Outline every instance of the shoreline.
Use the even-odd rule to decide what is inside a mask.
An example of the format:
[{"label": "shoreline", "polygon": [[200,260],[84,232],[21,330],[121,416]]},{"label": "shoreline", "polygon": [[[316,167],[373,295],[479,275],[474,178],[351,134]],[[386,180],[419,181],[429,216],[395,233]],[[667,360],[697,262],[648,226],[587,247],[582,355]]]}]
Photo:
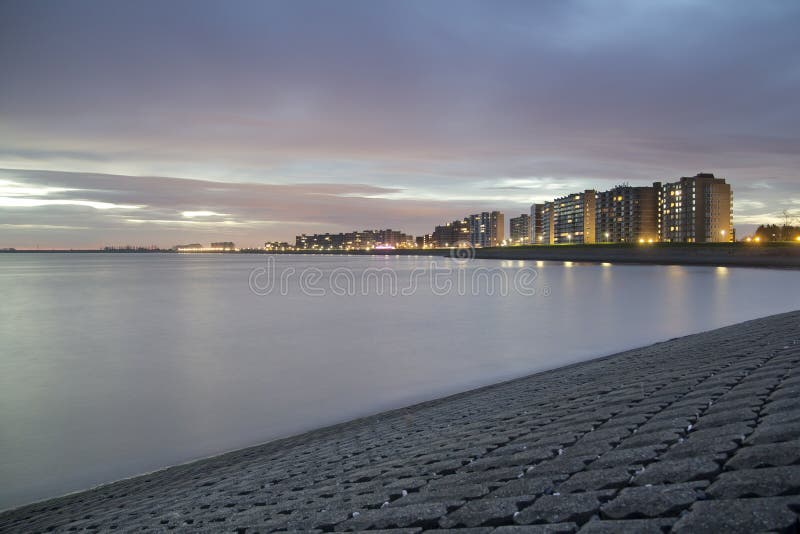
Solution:
[{"label": "shoreline", "polygon": [[[800,373],[792,372],[800,361],[800,310],[724,327],[549,370],[191,462],[0,512],[0,531],[30,522],[57,530],[99,524],[171,526],[197,530],[201,525],[230,528],[258,524],[263,532],[276,528],[306,530],[326,525],[354,529],[521,524],[518,516],[497,518],[479,505],[488,495],[509,500],[501,490],[518,478],[517,471],[526,479],[528,463],[536,473],[541,463],[560,462],[549,440],[562,436],[557,448],[569,452],[597,427],[603,428],[623,413],[639,432],[630,434],[627,439],[641,439],[651,418],[641,422],[642,403],[661,413],[669,392],[679,393],[694,414],[705,401],[688,402],[699,391],[698,378],[716,403],[751,374],[782,361],[768,376],[777,384],[766,389],[771,397],[787,379],[793,393],[800,383]],[[479,486],[479,496],[446,494],[445,502],[460,504],[445,507],[435,488],[452,476],[451,491],[458,493],[458,486]],[[300,485],[303,500],[318,501],[336,520],[308,512],[295,497]],[[710,402],[694,425],[704,432],[719,427],[704,422],[715,421]],[[546,472],[572,480],[574,466],[566,465]],[[657,444],[667,450],[679,445],[678,439],[654,437]],[[609,447],[592,441],[599,458],[623,446]],[[154,504],[147,495],[158,495],[158,516],[153,518],[147,510]],[[699,476],[714,485],[721,469]],[[497,452],[523,441],[531,447],[509,449],[507,456]],[[748,443],[742,442],[726,455],[729,461]],[[466,513],[473,507],[481,510],[486,519]],[[634,462],[669,462],[654,456]],[[423,504],[432,510],[423,518],[417,517]],[[335,496],[353,491],[352,499],[342,501]],[[410,440],[412,456],[407,455],[402,443]],[[720,382],[725,372],[740,379]],[[585,436],[576,440],[565,435],[579,431]],[[754,430],[743,425],[736,432],[749,434]],[[660,480],[655,484],[678,484],[684,481]],[[597,510],[613,501],[598,499]],[[749,424],[759,432],[761,417]],[[755,392],[745,388],[757,401],[764,402]],[[579,422],[592,420],[590,431]],[[566,523],[582,524],[572,515]],[[621,432],[627,423],[610,427]],[[242,504],[227,508],[230,499]],[[526,494],[532,501],[544,498]],[[790,438],[800,439],[799,429]],[[411,518],[395,518],[411,512]],[[425,456],[427,464],[415,461]],[[719,462],[722,452],[714,451]]]},{"label": "shoreline", "polygon": [[[469,256],[478,259],[486,259],[598,263],[608,263],[650,265],[674,265],[728,267],[750,267],[792,269],[800,269],[800,244],[788,243],[751,245],[742,243],[720,244],[660,244],[641,245],[609,244],[579,245],[537,245],[477,248],[470,249]],[[269,252],[273,254],[368,255],[380,255],[449,257],[454,249],[398,249],[385,251],[303,251]]]},{"label": "shoreline", "polygon": [[[679,265],[696,266],[800,269],[800,244],[790,243],[765,243],[756,245],[739,243],[723,244],[660,244],[641,245],[600,244],[590,245],[536,245],[471,249],[470,256],[476,259],[484,259],[600,263],[636,264],[645,265]],[[365,251],[357,250],[351,251],[331,250],[261,251],[251,250],[211,253],[181,253],[170,251],[39,250],[2,251],[6,254],[24,254],[28,253],[43,254],[179,254],[260,255],[265,254],[369,256],[410,256],[449,257],[454,249],[393,249],[395,250]]]}]

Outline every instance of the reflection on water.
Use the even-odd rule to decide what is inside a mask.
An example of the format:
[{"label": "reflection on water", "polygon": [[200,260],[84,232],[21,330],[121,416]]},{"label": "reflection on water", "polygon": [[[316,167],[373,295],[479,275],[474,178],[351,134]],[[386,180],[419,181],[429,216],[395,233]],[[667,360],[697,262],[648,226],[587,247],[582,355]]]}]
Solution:
[{"label": "reflection on water", "polygon": [[[248,287],[249,273],[265,263],[263,256],[93,255],[0,255],[0,341],[0,509],[195,458],[520,375],[797,307],[800,295],[796,272],[730,268],[591,264],[567,262],[472,261],[455,269],[466,276],[478,269],[500,269],[511,278],[521,269],[537,269],[535,296],[490,294],[436,296],[428,276],[420,276],[414,295],[308,296],[291,284],[287,295],[256,296]],[[431,258],[377,257],[278,256],[277,270],[315,268],[326,274],[341,266],[359,273],[370,267],[391,267],[398,273],[399,287],[407,287],[414,269],[430,269]],[[439,267],[454,266],[454,260],[437,259]]]}]

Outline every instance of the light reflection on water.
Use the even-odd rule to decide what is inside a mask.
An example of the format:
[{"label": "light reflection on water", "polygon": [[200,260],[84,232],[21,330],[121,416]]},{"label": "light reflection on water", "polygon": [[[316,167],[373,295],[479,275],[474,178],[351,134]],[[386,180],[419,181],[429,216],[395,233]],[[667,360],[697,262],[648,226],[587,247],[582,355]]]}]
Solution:
[{"label": "light reflection on water", "polygon": [[[424,275],[414,296],[306,296],[293,285],[288,295],[257,296],[248,289],[249,272],[265,263],[262,256],[9,254],[0,256],[0,341],[0,509],[196,458],[521,375],[797,307],[800,292],[796,271],[704,267],[603,265],[572,262],[475,261],[459,267],[468,274],[480,266],[512,274],[525,267],[538,270],[537,295],[435,295]],[[403,287],[414,268],[428,268],[432,258],[297,256],[277,256],[277,269],[315,267],[326,273],[341,265],[359,272],[368,267],[393,267]],[[452,260],[438,259],[440,266],[454,265]]]}]

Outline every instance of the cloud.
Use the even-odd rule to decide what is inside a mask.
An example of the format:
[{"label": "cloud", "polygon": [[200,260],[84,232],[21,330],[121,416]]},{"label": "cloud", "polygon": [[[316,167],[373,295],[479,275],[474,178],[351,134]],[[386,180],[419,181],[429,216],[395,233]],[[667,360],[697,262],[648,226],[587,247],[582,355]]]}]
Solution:
[{"label": "cloud", "polygon": [[106,202],[102,202],[74,199],[55,200],[47,199],[24,198],[10,197],[0,197],[0,207],[8,208],[27,207],[66,206],[73,206],[88,207],[100,210],[119,209],[126,210],[139,209],[145,206],[117,204]]},{"label": "cloud", "polygon": [[[790,0],[767,2],[687,2],[622,0],[600,4],[580,0],[552,2],[411,1],[399,3],[348,1],[330,3],[242,1],[233,6],[205,0],[163,2],[0,2],[0,167],[29,172],[1,197],[7,205],[0,208],[0,218],[26,216],[30,223],[97,227],[73,235],[73,242],[97,242],[109,235],[156,240],[158,233],[130,233],[118,207],[105,210],[107,217],[65,200],[141,207],[131,219],[169,221],[210,219],[240,224],[280,239],[323,224],[332,230],[390,225],[419,233],[439,222],[484,208],[513,209],[575,190],[610,187],[622,181],[643,185],[709,170],[730,180],[738,197],[770,206],[796,189],[800,180],[800,33],[800,4]],[[212,234],[214,225],[173,224]],[[61,201],[22,208],[34,198]],[[215,212],[206,216],[184,217],[183,212]],[[239,234],[255,241],[257,231]],[[24,192],[19,187],[52,188]]]},{"label": "cloud", "polygon": [[740,210],[749,210],[762,209],[766,207],[766,203],[762,201],[754,200],[734,199],[734,208],[737,212]]},{"label": "cloud", "polygon": [[[318,231],[342,231],[367,228],[390,227],[423,233],[431,230],[434,222],[455,218],[469,212],[473,204],[427,200],[394,200],[389,197],[399,189],[362,184],[265,184],[220,182],[163,177],[153,177],[0,169],[0,177],[22,189],[51,191],[47,199],[11,197],[5,200],[19,202],[12,208],[0,199],[0,224],[5,217],[18,230],[16,239],[23,239],[26,231],[45,224],[62,229],[79,228],[67,246],[82,246],[89,233],[94,245],[118,243],[127,239],[140,243],[157,243],[165,246],[186,241],[226,238],[254,246],[269,239],[292,239],[296,233]],[[105,213],[93,215],[85,211],[89,206]],[[67,198],[79,189],[83,200]]]},{"label": "cloud", "polygon": [[191,218],[189,219],[200,217],[226,217],[230,214],[224,214],[218,213],[211,211],[207,211],[200,210],[202,211],[185,211],[181,212],[181,215],[186,218]]},{"label": "cloud", "polygon": [[43,230],[47,231],[56,230],[88,230],[89,227],[57,225],[37,224],[12,224],[4,223],[0,224],[0,228],[4,228],[12,230]]}]

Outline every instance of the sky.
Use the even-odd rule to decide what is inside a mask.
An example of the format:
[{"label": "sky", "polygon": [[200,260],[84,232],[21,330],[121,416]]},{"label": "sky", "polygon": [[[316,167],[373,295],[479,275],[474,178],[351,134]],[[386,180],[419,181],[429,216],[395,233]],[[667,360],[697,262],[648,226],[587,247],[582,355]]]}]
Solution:
[{"label": "sky", "polygon": [[420,235],[441,223],[483,210],[500,209],[509,217],[528,211],[529,205],[588,188],[603,190],[624,182],[639,186],[709,171],[733,184],[735,226],[741,237],[760,223],[782,222],[782,211],[800,214],[800,1],[579,1],[385,1],[89,1],[1,0],[0,5],[0,247],[89,248],[110,245],[158,245],[229,240],[245,247],[275,240],[294,241],[295,234],[386,227]]}]

